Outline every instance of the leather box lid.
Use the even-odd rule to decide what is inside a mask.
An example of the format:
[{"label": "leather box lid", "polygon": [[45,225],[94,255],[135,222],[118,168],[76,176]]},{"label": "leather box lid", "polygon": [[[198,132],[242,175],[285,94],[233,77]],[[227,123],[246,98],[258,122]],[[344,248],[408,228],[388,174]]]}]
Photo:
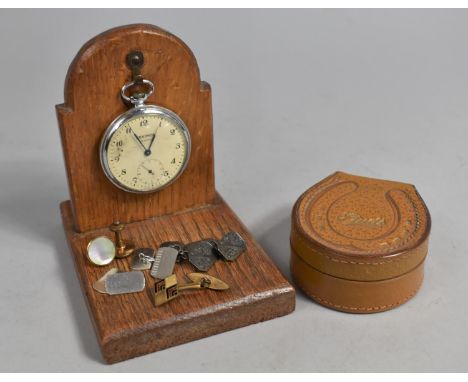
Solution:
[{"label": "leather box lid", "polygon": [[292,217],[291,245],[293,250],[304,262],[304,266],[311,266],[322,272],[333,276],[351,280],[373,281],[386,279],[399,276],[417,267],[426,258],[431,221],[428,210],[416,189],[413,185],[397,182],[361,177],[340,172],[336,172],[309,189],[299,198],[294,207]]}]

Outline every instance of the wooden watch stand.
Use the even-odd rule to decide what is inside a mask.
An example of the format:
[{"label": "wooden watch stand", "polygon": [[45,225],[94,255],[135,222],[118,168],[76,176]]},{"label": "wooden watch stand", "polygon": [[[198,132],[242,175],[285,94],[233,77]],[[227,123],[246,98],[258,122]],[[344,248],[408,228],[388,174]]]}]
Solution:
[{"label": "wooden watch stand", "polygon": [[[214,177],[211,96],[210,86],[201,80],[195,58],[189,48],[177,37],[152,25],[138,24],[112,29],[94,38],[84,45],[70,66],[65,83],[65,103],[56,107],[63,148],[71,200],[63,202],[60,207],[65,231],[74,259],[76,269],[105,361],[113,363],[290,313],[295,308],[295,291],[227,204],[215,191]],[[171,109],[181,117],[189,128],[192,139],[192,154],[188,165],[182,176],[170,186],[158,192],[140,195],[125,192],[112,185],[103,173],[99,160],[99,142],[108,124],[118,115],[127,110],[120,97],[119,91],[123,84],[129,81],[131,75],[126,63],[126,54],[135,49],[143,52],[145,61],[141,74],[156,84],[156,91],[146,102]],[[208,291],[193,291],[160,307],[154,308],[148,292],[154,285],[154,279],[145,271],[147,287],[145,292],[113,296],[103,295],[93,290],[92,284],[113,266],[122,271],[130,270],[129,259],[119,259],[104,267],[93,266],[86,258],[87,243],[99,235],[114,237],[107,227],[116,220],[128,224],[122,236],[130,239],[138,247],[158,247],[161,242],[174,240],[189,242],[211,237],[218,238],[230,230],[238,231],[246,241],[248,250],[232,263],[217,261],[208,273],[230,284],[230,289],[224,292]],[[188,262],[176,266],[177,277],[184,281],[184,275],[195,270]]]}]

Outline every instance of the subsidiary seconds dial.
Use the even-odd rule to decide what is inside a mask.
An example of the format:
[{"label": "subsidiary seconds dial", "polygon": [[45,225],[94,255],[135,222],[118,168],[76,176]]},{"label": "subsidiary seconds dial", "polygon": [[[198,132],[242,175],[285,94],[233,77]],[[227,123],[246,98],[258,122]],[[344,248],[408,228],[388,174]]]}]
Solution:
[{"label": "subsidiary seconds dial", "polygon": [[101,144],[101,161],[105,174],[114,185],[126,191],[140,193],[154,192],[170,184],[182,173],[188,161],[190,150],[190,136],[184,123],[176,114],[169,110],[161,107],[150,105],[143,105],[135,108],[123,114],[111,123],[103,137]]}]

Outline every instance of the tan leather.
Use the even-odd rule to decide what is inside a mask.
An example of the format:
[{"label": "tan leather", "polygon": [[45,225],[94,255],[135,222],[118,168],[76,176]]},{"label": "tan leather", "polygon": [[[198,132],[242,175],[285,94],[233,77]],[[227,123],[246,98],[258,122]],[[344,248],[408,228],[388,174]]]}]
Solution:
[{"label": "tan leather", "polygon": [[291,233],[291,249],[295,251],[301,258],[305,264],[320,270],[323,273],[346,279],[366,281],[375,281],[398,276],[414,268],[421,263],[427,254],[428,246],[428,237],[418,246],[399,256],[395,256],[384,258],[363,258],[357,259],[334,256],[326,252],[316,248],[293,230]]},{"label": "tan leather", "polygon": [[414,186],[403,183],[366,178],[337,172],[309,189],[299,198],[294,207],[292,217],[291,244],[291,271],[299,286],[312,298],[322,304],[343,311],[361,313],[382,311],[398,306],[414,295],[422,282],[424,261],[427,253],[431,222],[429,212]]},{"label": "tan leather", "polygon": [[304,264],[301,258],[292,251],[291,260],[291,269],[295,282],[307,295],[321,304],[334,309],[351,313],[373,313],[391,309],[396,307],[407,301],[416,294],[422,282],[424,270],[423,262],[411,271],[401,276],[379,281],[370,282],[349,280],[333,277],[320,272],[314,268]]}]

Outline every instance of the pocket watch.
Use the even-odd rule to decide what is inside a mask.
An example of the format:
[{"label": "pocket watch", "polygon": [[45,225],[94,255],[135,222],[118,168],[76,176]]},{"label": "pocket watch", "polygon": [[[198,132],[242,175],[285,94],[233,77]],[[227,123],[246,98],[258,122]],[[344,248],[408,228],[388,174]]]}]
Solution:
[{"label": "pocket watch", "polygon": [[[190,156],[191,142],[189,131],[182,119],[174,112],[160,106],[145,104],[146,99],[154,92],[154,85],[151,81],[143,79],[125,84],[121,90],[121,96],[124,101],[133,105],[133,107],[113,120],[105,131],[100,144],[100,159],[103,170],[108,179],[117,187],[125,191],[135,193],[148,193],[157,191],[167,186],[176,180],[183,172],[187,165]],[[127,91],[133,87],[145,88],[147,92],[138,92],[127,96]]]}]

